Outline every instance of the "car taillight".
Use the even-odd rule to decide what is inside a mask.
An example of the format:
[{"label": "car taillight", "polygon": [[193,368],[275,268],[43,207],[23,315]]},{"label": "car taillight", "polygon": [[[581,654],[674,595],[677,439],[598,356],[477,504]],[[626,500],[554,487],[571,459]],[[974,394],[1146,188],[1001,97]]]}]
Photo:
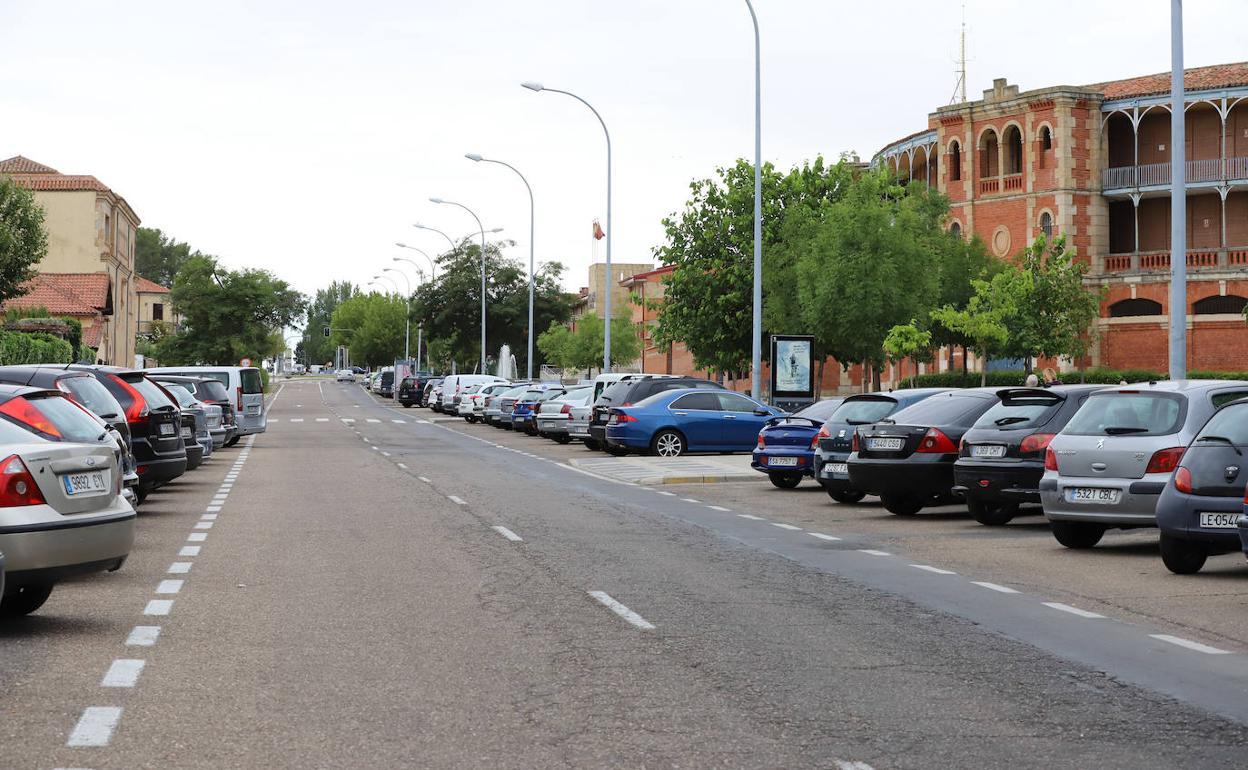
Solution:
[{"label": "car taillight", "polygon": [[[146,421],[149,417],[149,409],[145,398],[130,383],[115,375],[110,374],[109,376],[126,394],[130,398],[130,402],[125,411],[126,420],[131,423]],[[240,397],[240,409],[241,407],[241,395]]]},{"label": "car taillight", "polygon": [[570,414],[572,409],[571,404],[569,403],[563,405],[560,410],[560,414]]},{"label": "car taillight", "polygon": [[1179,467],[1175,473],[1174,478],[1174,487],[1180,492],[1187,494],[1192,494],[1192,479],[1190,471],[1185,467]]},{"label": "car taillight", "polygon": [[813,437],[810,445],[811,449],[815,449],[821,439],[830,438],[830,431],[829,426],[825,423]]},{"label": "car taillight", "polygon": [[63,436],[58,429],[38,407],[23,397],[18,396],[0,405],[0,413],[25,426],[48,436],[59,439]]},{"label": "car taillight", "polygon": [[0,462],[0,505],[5,507],[44,504],[45,501],[33,476],[18,455],[11,455]]},{"label": "car taillight", "polygon": [[237,408],[240,413],[244,410],[243,397],[243,392],[241,386],[236,388],[237,404]]},{"label": "car taillight", "polygon": [[1058,466],[1055,452],[1050,445],[1049,447],[1046,447],[1044,467],[1046,471],[1058,471]]},{"label": "car taillight", "polygon": [[851,451],[855,453],[860,451],[860,439],[856,430],[852,435],[851,442]]},{"label": "car taillight", "polygon": [[765,437],[764,433],[760,431],[757,438],[757,449],[765,449],[766,444]]},{"label": "car taillight", "polygon": [[621,404],[622,407],[626,407],[631,406],[634,404],[631,402],[625,402]]},{"label": "car taillight", "polygon": [[1174,447],[1156,451],[1150,460],[1146,469],[1146,473],[1171,473],[1178,465],[1185,451],[1185,447]]},{"label": "car taillight", "polygon": [[1024,438],[1020,446],[1020,454],[1034,454],[1046,449],[1056,434],[1046,433],[1035,433]]},{"label": "car taillight", "polygon": [[627,414],[619,413],[613,416],[617,424],[628,423],[634,423],[638,421],[637,418]]},{"label": "car taillight", "polygon": [[928,430],[920,442],[917,452],[922,453],[956,453],[959,449],[948,436],[938,429],[933,427]]}]

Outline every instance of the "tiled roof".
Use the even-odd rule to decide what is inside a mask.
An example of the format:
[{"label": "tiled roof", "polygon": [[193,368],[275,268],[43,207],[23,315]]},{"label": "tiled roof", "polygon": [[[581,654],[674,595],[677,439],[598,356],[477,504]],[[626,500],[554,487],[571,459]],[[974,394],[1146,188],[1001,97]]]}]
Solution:
[{"label": "tiled roof", "polygon": [[93,176],[85,175],[75,175],[19,174],[15,173],[9,175],[17,184],[28,189],[38,191],[87,191],[110,192],[109,188]]},{"label": "tiled roof", "polygon": [[[1248,85],[1248,62],[1241,62],[1186,69],[1184,77],[1184,88],[1188,91],[1202,91]],[[1103,93],[1106,100],[1113,100],[1169,93],[1171,84],[1171,74],[1166,72],[1121,80],[1091,85],[1087,88]]]},{"label": "tiled roof", "polygon": [[135,278],[135,289],[137,292],[150,293],[170,293],[170,289],[163,286],[150,280],[137,275]]},{"label": "tiled roof", "polygon": [[45,165],[39,163],[19,155],[0,161],[0,173],[9,174],[60,174],[57,170]]},{"label": "tiled roof", "polygon": [[39,273],[27,284],[28,292],[22,296],[6,301],[0,309],[44,307],[51,315],[96,316],[108,306],[109,278],[105,272],[92,273]]},{"label": "tiled roof", "polygon": [[632,275],[621,280],[621,284],[638,279],[643,280],[657,276],[661,276],[674,271],[675,265],[662,265],[654,269]]},{"label": "tiled roof", "polygon": [[101,341],[104,325],[102,322],[97,321],[88,327],[84,326],[82,333],[82,343],[98,350]]}]

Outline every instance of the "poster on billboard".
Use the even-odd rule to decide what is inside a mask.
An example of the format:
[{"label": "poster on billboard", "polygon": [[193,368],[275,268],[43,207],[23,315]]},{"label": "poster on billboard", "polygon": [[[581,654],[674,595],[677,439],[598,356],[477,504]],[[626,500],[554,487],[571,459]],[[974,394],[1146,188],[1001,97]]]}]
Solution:
[{"label": "poster on billboard", "polygon": [[773,335],[771,349],[771,392],[773,400],[805,400],[814,398],[813,365],[813,345],[814,337],[810,335]]}]

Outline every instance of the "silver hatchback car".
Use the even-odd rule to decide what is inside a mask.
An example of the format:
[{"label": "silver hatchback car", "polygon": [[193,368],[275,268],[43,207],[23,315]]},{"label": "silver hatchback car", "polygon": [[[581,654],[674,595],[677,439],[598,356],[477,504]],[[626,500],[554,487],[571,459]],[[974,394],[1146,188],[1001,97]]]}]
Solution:
[{"label": "silver hatchback car", "polygon": [[1047,448],[1044,474],[1039,487],[1045,515],[1058,542],[1069,548],[1092,548],[1109,528],[1156,527],[1155,511],[1161,493],[1192,439],[1217,408],[1231,401],[1248,396],[1248,382],[1188,380],[1142,383],[1094,392]]}]

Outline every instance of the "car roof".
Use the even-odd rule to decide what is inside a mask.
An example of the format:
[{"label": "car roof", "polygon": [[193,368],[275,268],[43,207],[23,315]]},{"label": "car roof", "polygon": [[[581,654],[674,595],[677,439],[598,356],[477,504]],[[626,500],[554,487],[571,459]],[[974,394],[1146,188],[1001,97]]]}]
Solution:
[{"label": "car roof", "polygon": [[1165,380],[1142,382],[1108,387],[1103,390],[1107,392],[1119,392],[1130,391],[1139,392],[1144,390],[1176,393],[1199,392],[1223,387],[1246,386],[1248,382],[1240,380],[1225,380],[1211,379],[1205,380],[1189,379],[1187,380]]},{"label": "car roof", "polygon": [[60,391],[53,390],[32,386],[10,383],[0,382],[0,397],[11,397],[36,393],[54,393],[61,395]]}]

